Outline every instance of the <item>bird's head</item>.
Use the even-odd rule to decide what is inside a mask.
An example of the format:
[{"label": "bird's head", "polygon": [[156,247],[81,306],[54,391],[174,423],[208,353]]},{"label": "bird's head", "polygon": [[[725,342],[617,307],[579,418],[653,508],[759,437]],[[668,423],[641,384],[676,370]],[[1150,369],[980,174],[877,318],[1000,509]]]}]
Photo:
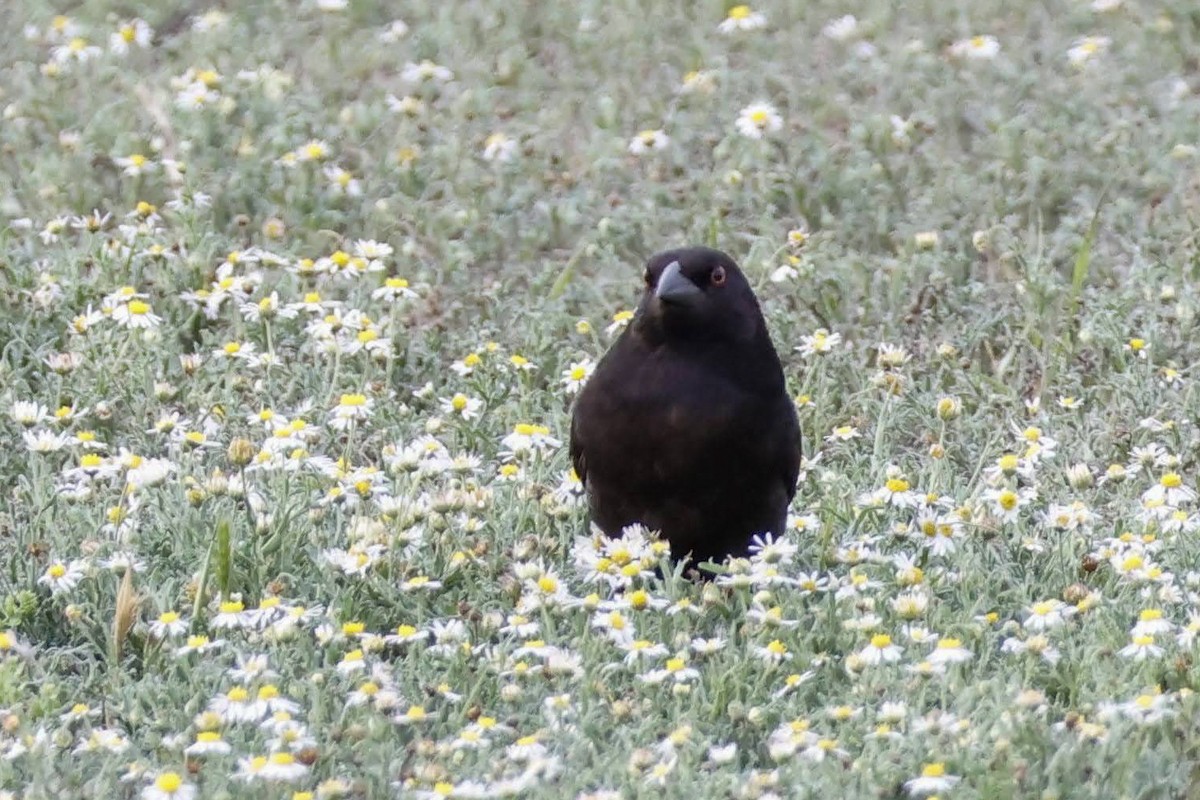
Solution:
[{"label": "bird's head", "polygon": [[700,340],[749,341],[764,331],[762,315],[753,291],[744,275],[731,257],[720,251],[702,247],[693,247],[666,251],[649,258],[644,275],[645,287],[635,323],[645,332],[658,338]]}]

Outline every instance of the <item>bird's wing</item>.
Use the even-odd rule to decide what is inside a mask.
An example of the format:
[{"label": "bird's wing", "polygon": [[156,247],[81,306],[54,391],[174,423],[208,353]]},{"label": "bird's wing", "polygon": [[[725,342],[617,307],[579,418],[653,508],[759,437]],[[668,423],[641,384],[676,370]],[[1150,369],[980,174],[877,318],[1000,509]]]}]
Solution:
[{"label": "bird's wing", "polygon": [[[785,446],[781,456],[781,463],[789,501],[795,497],[802,458],[802,443],[797,419],[794,410],[792,412],[790,428],[784,438]],[[790,407],[791,402],[789,398],[788,402]]]},{"label": "bird's wing", "polygon": [[602,447],[614,417],[613,401],[611,395],[614,380],[619,385],[624,372],[619,365],[623,353],[630,348],[630,331],[628,327],[598,363],[591,377],[576,398],[571,418],[569,448],[569,453],[575,473],[587,488],[587,475],[588,449]]},{"label": "bird's wing", "polygon": [[771,420],[769,431],[769,440],[774,443],[772,449],[774,453],[771,457],[778,470],[777,474],[784,483],[789,501],[795,496],[802,459],[802,443],[797,413],[792,398],[784,392],[775,410],[768,415]]},{"label": "bird's wing", "polygon": [[586,487],[587,474],[586,469],[586,461],[583,440],[580,430],[580,415],[578,411],[572,416],[570,429],[569,452],[573,467],[582,484]]}]

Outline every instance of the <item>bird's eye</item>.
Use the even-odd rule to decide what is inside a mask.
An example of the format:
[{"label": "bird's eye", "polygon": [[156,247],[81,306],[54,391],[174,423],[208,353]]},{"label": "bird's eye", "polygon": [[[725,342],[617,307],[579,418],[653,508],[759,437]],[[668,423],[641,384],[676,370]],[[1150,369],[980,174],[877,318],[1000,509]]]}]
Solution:
[{"label": "bird's eye", "polygon": [[647,287],[652,286],[653,282],[653,278],[652,273],[648,270],[646,270],[643,276],[644,282]]},{"label": "bird's eye", "polygon": [[724,268],[718,265],[710,274],[710,281],[713,286],[721,286],[725,284],[726,280],[726,272]]}]

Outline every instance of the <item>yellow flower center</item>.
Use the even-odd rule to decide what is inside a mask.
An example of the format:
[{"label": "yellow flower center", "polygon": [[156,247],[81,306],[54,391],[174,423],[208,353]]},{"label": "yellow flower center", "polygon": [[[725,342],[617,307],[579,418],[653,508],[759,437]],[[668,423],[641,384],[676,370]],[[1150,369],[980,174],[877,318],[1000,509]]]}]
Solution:
[{"label": "yellow flower center", "polygon": [[59,562],[55,564],[51,565],[47,571],[52,578],[58,579],[63,577],[67,571],[65,566]]},{"label": "yellow flower center", "polygon": [[788,648],[780,640],[776,639],[771,641],[766,647],[767,651],[774,655],[782,655],[786,653]]},{"label": "yellow flower center", "polygon": [[367,398],[362,394],[343,394],[340,398],[339,405],[344,406],[358,407],[366,405]]},{"label": "yellow flower center", "polygon": [[155,781],[155,787],[162,792],[169,794],[175,794],[182,786],[183,782],[181,776],[173,771],[160,774]]},{"label": "yellow flower center", "polygon": [[909,491],[910,485],[906,480],[899,478],[891,478],[886,483],[886,487],[889,492],[898,493]]},{"label": "yellow flower center", "polygon": [[938,762],[924,765],[922,769],[922,777],[931,778],[937,778],[945,776],[945,768],[943,763]]},{"label": "yellow flower center", "polygon": [[728,13],[728,18],[735,20],[743,20],[749,18],[752,12],[751,8],[747,5],[738,5],[731,8]]},{"label": "yellow flower center", "polygon": [[892,645],[892,640],[890,636],[885,634],[876,634],[871,637],[870,643],[872,647],[879,649],[883,649]]},{"label": "yellow flower center", "polygon": [[1169,472],[1161,476],[1160,483],[1164,488],[1170,489],[1179,488],[1182,484],[1182,477],[1177,473],[1173,472]]}]

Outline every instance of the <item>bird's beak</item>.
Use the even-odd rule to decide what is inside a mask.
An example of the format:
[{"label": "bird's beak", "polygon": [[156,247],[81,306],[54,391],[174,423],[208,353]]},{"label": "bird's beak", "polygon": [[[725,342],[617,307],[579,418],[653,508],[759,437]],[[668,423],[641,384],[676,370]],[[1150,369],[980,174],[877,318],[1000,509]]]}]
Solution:
[{"label": "bird's beak", "polygon": [[703,291],[694,283],[682,273],[679,261],[672,261],[662,272],[656,287],[655,294],[660,301],[668,304],[691,305],[698,301],[703,295]]}]

